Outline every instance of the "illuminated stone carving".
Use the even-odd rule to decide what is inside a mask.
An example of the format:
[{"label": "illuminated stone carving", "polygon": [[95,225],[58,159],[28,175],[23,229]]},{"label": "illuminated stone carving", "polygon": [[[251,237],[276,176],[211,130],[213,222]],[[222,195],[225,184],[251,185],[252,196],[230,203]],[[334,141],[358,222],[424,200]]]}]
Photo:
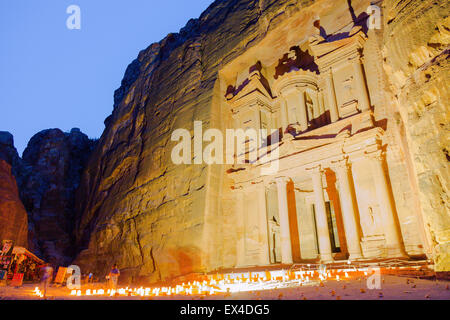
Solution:
[{"label": "illuminated stone carving", "polygon": [[[80,201],[81,216],[76,238],[83,248],[76,262],[87,269],[94,265],[100,270],[115,262],[137,277],[148,277],[154,281],[188,273],[293,262],[337,262],[345,260],[399,258],[432,259],[439,270],[449,270],[449,226],[447,181],[448,169],[446,85],[448,81],[442,70],[448,66],[446,31],[449,25],[445,9],[429,0],[413,0],[400,7],[393,1],[383,1],[381,30],[368,30],[365,17],[369,1],[344,0],[292,1],[274,1],[262,11],[258,7],[235,5],[225,9],[226,3],[217,2],[178,35],[173,35],[143,51],[132,65],[117,95],[117,104],[81,184]],[[192,133],[194,121],[203,121],[203,129],[273,129],[280,133],[281,141],[257,136],[258,161],[235,164],[214,164],[176,165],[170,161],[171,131],[181,128]],[[261,170],[275,162],[269,155],[279,152],[278,171],[263,175]],[[243,154],[250,153],[251,142],[246,140]],[[429,13],[422,16],[415,14],[418,7]],[[232,158],[239,156],[233,149],[225,152]]]},{"label": "illuminated stone carving", "polygon": [[[303,46],[306,50],[292,49],[278,63],[273,78],[269,77],[271,68],[258,62],[257,68],[250,67],[249,77],[241,84],[230,84],[238,89],[226,94],[229,111],[232,115],[234,128],[281,128],[284,135],[279,145],[281,154],[279,175],[260,177],[258,166],[252,165],[245,166],[242,171],[230,173],[229,178],[244,190],[253,190],[252,181],[259,180],[263,189],[275,184],[276,199],[267,192],[260,192],[261,197],[247,197],[245,206],[235,214],[243,217],[246,225],[244,235],[238,234],[237,266],[258,265],[257,255],[265,258],[259,259],[259,265],[274,263],[288,264],[312,260],[327,263],[341,259],[405,258],[406,254],[388,178],[385,173],[381,141],[385,132],[372,121],[372,111],[361,54],[367,37],[360,27],[354,27],[345,38],[328,42],[319,35],[313,35]],[[298,180],[302,189],[310,192],[287,192],[287,182],[291,179]],[[268,204],[263,206],[256,206],[257,202]],[[256,214],[257,207],[264,211]],[[311,64],[318,67],[312,71]],[[244,237],[245,246],[239,238]],[[260,250],[269,251],[263,255]],[[336,177],[334,183],[331,175]],[[264,229],[264,234],[258,235]]]}]

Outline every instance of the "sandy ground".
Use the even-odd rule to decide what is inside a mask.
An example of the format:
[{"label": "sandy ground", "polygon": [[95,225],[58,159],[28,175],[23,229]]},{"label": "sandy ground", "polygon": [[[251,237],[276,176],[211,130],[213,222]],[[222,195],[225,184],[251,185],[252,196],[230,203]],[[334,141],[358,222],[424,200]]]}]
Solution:
[{"label": "sandy ground", "polygon": [[[70,291],[64,287],[57,288],[52,286],[48,291],[46,299],[55,300],[450,300],[450,281],[445,281],[425,280],[387,275],[382,275],[381,289],[368,290],[365,279],[358,279],[338,281],[326,281],[322,285],[308,285],[289,288],[278,289],[259,291],[235,293],[228,295],[223,294],[211,296],[190,296],[152,297],[94,297],[90,296],[74,297],[69,295]],[[26,284],[19,288],[7,287],[0,287],[0,300],[36,300],[43,299],[33,295],[33,291],[37,284]],[[83,293],[87,288],[83,287],[82,289]]]}]

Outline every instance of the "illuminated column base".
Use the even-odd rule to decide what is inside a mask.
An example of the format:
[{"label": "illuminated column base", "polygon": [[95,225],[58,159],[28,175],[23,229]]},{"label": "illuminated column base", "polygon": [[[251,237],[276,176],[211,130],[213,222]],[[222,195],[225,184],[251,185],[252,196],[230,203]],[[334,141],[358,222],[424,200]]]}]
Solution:
[{"label": "illuminated column base", "polygon": [[407,256],[404,250],[401,233],[395,216],[395,209],[391,199],[389,188],[389,186],[386,175],[384,171],[383,164],[384,159],[382,151],[380,150],[365,153],[368,156],[371,163],[372,170],[378,202],[380,206],[386,243],[386,252],[388,257],[403,258]]},{"label": "illuminated column base", "polygon": [[312,169],[312,178],[314,191],[315,201],[315,210],[316,216],[317,234],[318,238],[320,255],[321,261],[326,262],[331,262],[333,261],[329,230],[328,226],[328,222],[326,213],[325,200],[323,192],[323,188],[322,177],[323,172],[320,165]]},{"label": "illuminated column base", "polygon": [[292,264],[293,262],[292,253],[290,232],[288,211],[287,196],[286,182],[286,178],[278,178],[276,179],[278,194],[278,203],[280,223],[281,252],[282,260],[282,264]]},{"label": "illuminated column base", "polygon": [[350,176],[350,169],[346,159],[337,162],[336,171],[339,183],[339,187],[343,220],[349,255],[349,260],[357,260],[362,258],[362,254],[360,242],[360,227],[357,218],[356,206],[357,206],[355,197],[352,190]]}]

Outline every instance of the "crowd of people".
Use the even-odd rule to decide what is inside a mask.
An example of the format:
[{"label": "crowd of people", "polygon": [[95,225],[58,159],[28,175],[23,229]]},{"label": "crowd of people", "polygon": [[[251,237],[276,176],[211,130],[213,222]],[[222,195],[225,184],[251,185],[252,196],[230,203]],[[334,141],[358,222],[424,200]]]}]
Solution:
[{"label": "crowd of people", "polygon": [[[12,246],[4,245],[1,249],[0,280],[5,281],[10,281],[16,285],[20,286],[23,281],[35,283],[40,281],[40,288],[43,292],[45,297],[49,287],[53,282],[57,285],[65,285],[66,280],[76,271],[72,269],[72,274],[68,273],[66,268],[59,269],[55,266],[46,263],[24,248],[19,247],[12,249]],[[106,286],[111,289],[117,289],[120,273],[119,267],[115,263],[106,276]],[[99,282],[99,278],[95,277],[93,272],[89,272],[81,276],[81,284],[86,284],[90,285],[95,282]],[[17,274],[19,277],[15,278]]]}]

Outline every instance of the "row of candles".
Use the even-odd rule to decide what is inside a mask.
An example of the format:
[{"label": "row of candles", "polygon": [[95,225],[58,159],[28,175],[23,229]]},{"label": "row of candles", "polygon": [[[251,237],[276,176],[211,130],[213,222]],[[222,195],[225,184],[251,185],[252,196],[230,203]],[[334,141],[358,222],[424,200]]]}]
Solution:
[{"label": "row of candles", "polygon": [[[200,276],[200,280],[170,286],[149,288],[150,287],[109,289],[84,289],[86,290],[75,289],[70,291],[70,295],[75,297],[88,296],[109,297],[120,296],[130,296],[153,297],[185,295],[187,296],[204,295],[227,295],[232,293],[254,291],[266,290],[307,285],[316,285],[326,280],[332,280],[339,281],[368,275],[368,269],[346,268],[348,269],[310,270],[301,270],[297,271],[285,270],[223,274],[219,274],[204,276]],[[34,295],[40,297],[44,297],[42,292],[37,286],[34,291]]]}]

